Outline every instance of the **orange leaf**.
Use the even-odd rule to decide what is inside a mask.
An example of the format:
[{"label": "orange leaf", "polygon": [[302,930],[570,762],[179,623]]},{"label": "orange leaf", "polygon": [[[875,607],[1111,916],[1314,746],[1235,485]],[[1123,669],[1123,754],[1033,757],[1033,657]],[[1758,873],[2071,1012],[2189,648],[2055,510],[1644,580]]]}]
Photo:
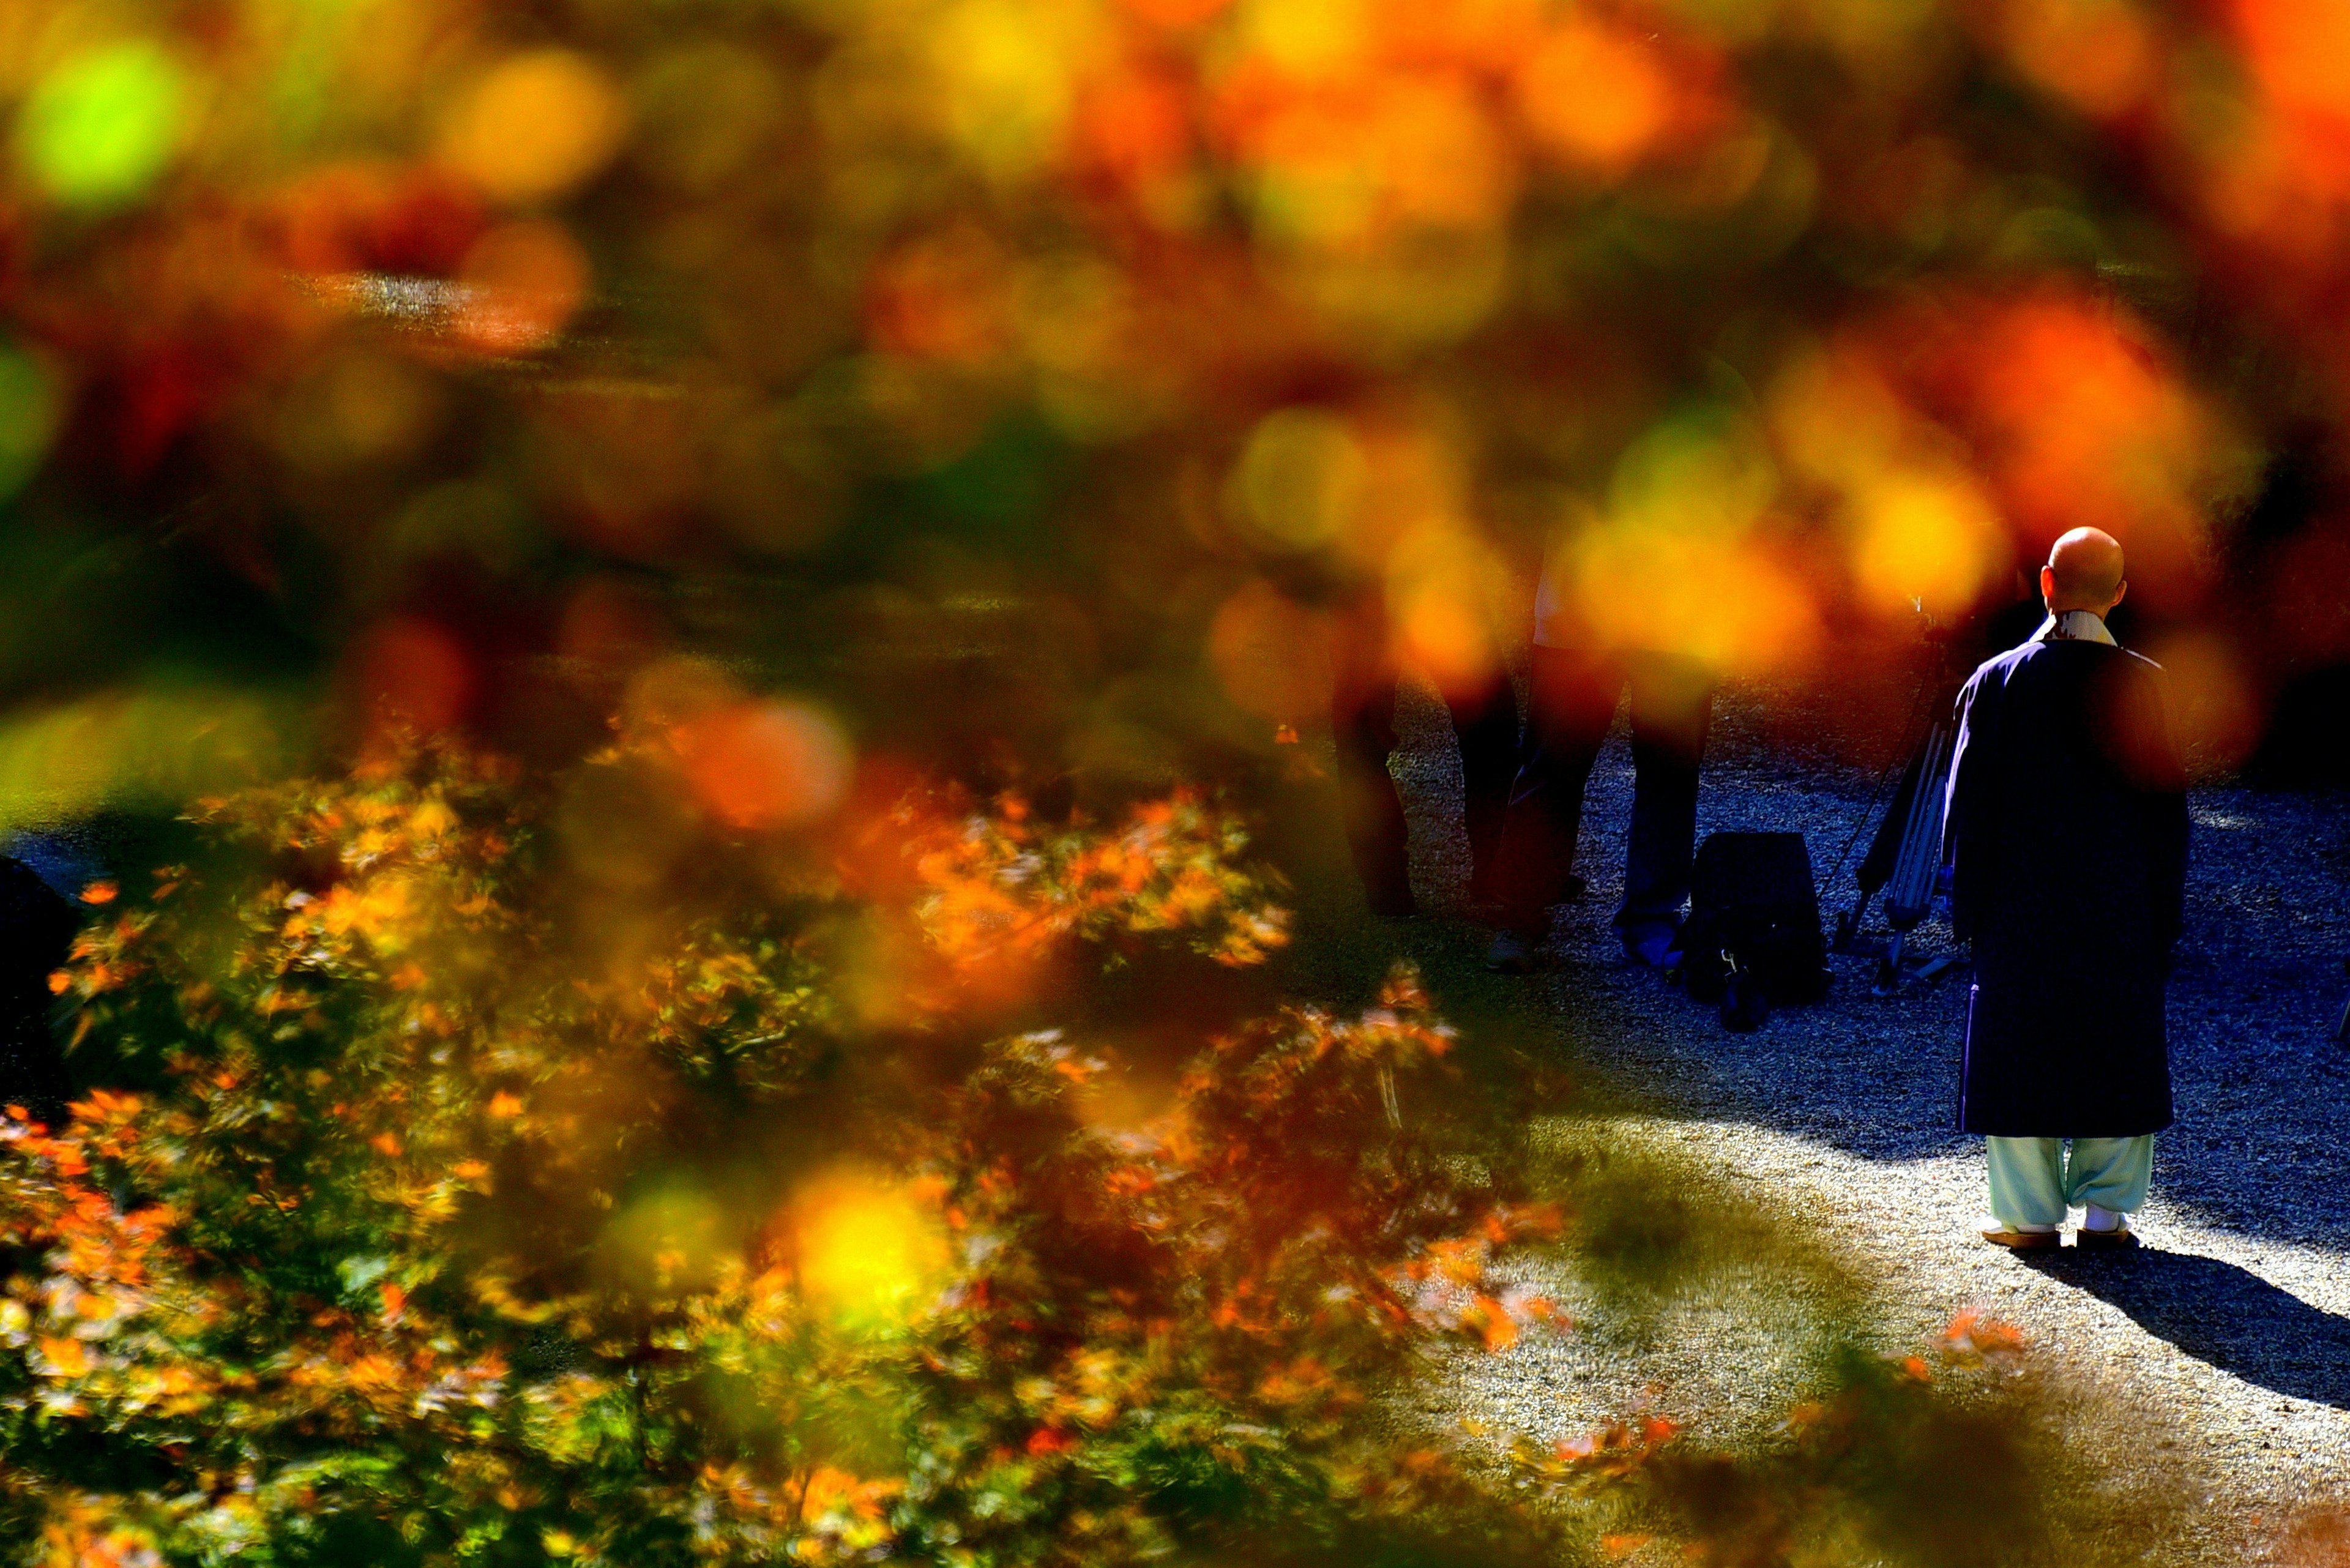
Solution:
[{"label": "orange leaf", "polygon": [[119,895],[116,884],[109,880],[101,880],[91,883],[83,889],[79,896],[83,902],[92,905],[102,905],[111,901]]},{"label": "orange leaf", "polygon": [[1942,1349],[1954,1355],[1984,1354],[2022,1351],[2025,1345],[2022,1332],[2012,1324],[1984,1316],[1976,1307],[1960,1309],[1939,1337]]},{"label": "orange leaf", "polygon": [[1518,1325],[1503,1304],[1490,1297],[1479,1296],[1477,1303],[1477,1316],[1474,1320],[1487,1350],[1496,1352],[1507,1349],[1520,1337]]},{"label": "orange leaf", "polygon": [[2000,1350],[2022,1351],[2026,1345],[2022,1330],[2012,1324],[1995,1321],[1985,1323],[1978,1327],[1973,1336],[1977,1348],[1986,1351]]},{"label": "orange leaf", "polygon": [[501,1090],[493,1095],[488,1106],[488,1114],[494,1117],[502,1118],[510,1118],[520,1115],[523,1109],[523,1102],[513,1094]]}]

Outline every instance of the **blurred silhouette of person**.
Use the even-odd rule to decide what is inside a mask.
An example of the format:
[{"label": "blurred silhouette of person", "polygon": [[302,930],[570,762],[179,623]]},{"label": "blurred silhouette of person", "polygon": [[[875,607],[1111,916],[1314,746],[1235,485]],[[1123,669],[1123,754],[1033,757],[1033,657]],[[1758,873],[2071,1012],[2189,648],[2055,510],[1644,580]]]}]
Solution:
[{"label": "blurred silhouette of person", "polygon": [[0,1101],[29,1108],[35,1119],[59,1126],[77,1086],[68,1061],[50,1026],[55,1001],[48,976],[66,962],[79,920],[72,903],[40,873],[64,871],[77,888],[95,879],[80,863],[47,851],[51,847],[40,836],[19,834],[6,846],[10,853],[0,857]]},{"label": "blurred silhouette of person", "polygon": [[1714,680],[1711,671],[1693,658],[1660,650],[1601,647],[1572,611],[1564,560],[1555,549],[1543,577],[1530,655],[1529,711],[1520,764],[1509,792],[1492,880],[1501,913],[1487,967],[1503,973],[1527,973],[1547,926],[1549,907],[1581,895],[1586,880],[1572,871],[1588,777],[1628,686],[1635,783],[1623,900],[1612,922],[1627,958],[1638,963],[1663,966],[1674,947],[1690,883],[1700,762],[1710,725]]},{"label": "blurred silhouette of person", "polygon": [[2086,1209],[2076,1245],[2099,1250],[2137,1246],[2126,1219],[2147,1198],[2155,1135],[2174,1120],[2164,1018],[2164,980],[2181,922],[2188,839],[2183,767],[2158,666],[2117,646],[2104,618],[2126,594],[2122,547],[2108,534],[2081,527],[2058,539],[2039,578],[2048,617],[2030,640],[1983,663],[1964,688],[1945,826],[1957,935],[1973,942],[1974,966],[1960,1086],[1960,1127],[1986,1137],[1991,1223],[1984,1240],[2020,1251],[2056,1247],[2071,1206]]},{"label": "blurred silhouette of person", "polygon": [[[1404,917],[1418,912],[1407,874],[1407,817],[1388,763],[1399,742],[1395,718],[1399,671],[1392,649],[1385,596],[1372,587],[1347,595],[1333,614],[1333,717],[1337,779],[1349,847],[1371,909],[1381,916]],[[1496,665],[1485,682],[1443,692],[1460,749],[1463,778],[1465,826],[1472,857],[1469,890],[1472,903],[1492,903],[1496,846],[1515,763],[1520,726],[1516,694],[1506,669]]]}]

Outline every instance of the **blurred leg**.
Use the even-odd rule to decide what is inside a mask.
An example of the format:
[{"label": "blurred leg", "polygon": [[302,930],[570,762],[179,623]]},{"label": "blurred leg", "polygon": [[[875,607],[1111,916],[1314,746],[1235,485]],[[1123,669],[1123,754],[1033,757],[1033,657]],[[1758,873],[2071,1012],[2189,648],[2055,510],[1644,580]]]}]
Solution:
[{"label": "blurred leg", "polygon": [[1482,903],[1495,898],[1492,876],[1511,788],[1519,763],[1520,724],[1516,692],[1504,669],[1484,690],[1446,698],[1460,749],[1463,774],[1465,826],[1472,859],[1469,890],[1471,899]]},{"label": "blurred leg", "polygon": [[1628,949],[1655,962],[1674,932],[1690,889],[1701,757],[1710,724],[1712,687],[1710,675],[1693,661],[1662,655],[1639,655],[1627,661],[1631,695],[1632,747],[1636,776],[1631,827],[1628,835],[1625,899],[1615,922]]},{"label": "blurred leg", "polygon": [[1985,1140],[1991,1212],[2002,1224],[2013,1229],[2060,1227],[2067,1215],[2063,1179],[2063,1140],[2053,1138],[2020,1138],[1991,1137]]},{"label": "blurred leg", "polygon": [[1504,929],[1537,937],[1545,928],[1548,907],[1561,899],[1571,871],[1587,778],[1611,722],[1623,679],[1620,666],[1612,659],[1538,646],[1530,650],[1531,702],[1523,759],[1512,785],[1488,882],[1502,907]]},{"label": "blurred leg", "polygon": [[2144,1204],[2149,1189],[2154,1137],[2150,1135],[2126,1138],[2073,1138],[2064,1171],[2064,1196],[2070,1204],[2085,1206],[2092,1205],[2116,1214],[2132,1213]]},{"label": "blurred leg", "polygon": [[1394,721],[1397,684],[1395,670],[1388,657],[1383,602],[1373,593],[1344,607],[1333,620],[1333,728],[1336,745],[1336,772],[1343,821],[1352,856],[1371,909],[1381,914],[1409,914],[1415,909],[1407,872],[1408,826],[1400,798],[1387,765],[1398,740]]}]

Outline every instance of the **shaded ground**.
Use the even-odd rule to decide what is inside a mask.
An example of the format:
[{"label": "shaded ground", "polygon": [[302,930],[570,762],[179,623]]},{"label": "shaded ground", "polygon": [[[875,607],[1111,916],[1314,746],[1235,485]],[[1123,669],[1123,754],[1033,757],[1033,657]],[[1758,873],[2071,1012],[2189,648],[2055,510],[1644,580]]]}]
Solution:
[{"label": "shaded ground", "polygon": [[[1632,771],[1620,729],[1594,773],[1580,870],[1592,881],[1588,900],[1559,910],[1544,973],[1515,982],[1475,975],[1482,932],[1442,917],[1394,927],[1396,945],[1421,959],[1447,1000],[1490,1007],[1512,985],[1545,1002],[1554,1043],[1596,1085],[1603,1119],[1566,1118],[1541,1134],[1569,1141],[1595,1135],[1713,1178],[1835,1260],[1827,1273],[1721,1267],[1662,1304],[1627,1313],[1594,1281],[1544,1279],[1586,1325],[1577,1334],[1461,1364],[1454,1388],[1460,1412],[1499,1427],[1564,1437],[1623,1412],[1628,1386],[1710,1438],[1754,1441],[1800,1394],[1838,1312],[1839,1276],[1868,1293],[1885,1351],[1916,1350],[1961,1306],[1979,1305],[2025,1328],[2036,1366],[2061,1373],[2087,1456],[2101,1459],[2116,1488],[2147,1490],[2120,1512],[2175,1514],[2148,1560],[2182,1563],[2262,1562],[2279,1524],[2312,1508],[2350,1506],[2350,1206],[2344,1199],[2350,1053],[2332,1041],[2350,944],[2350,800],[2210,787],[2196,791],[2189,919],[2170,998],[2179,1125],[2158,1142],[2155,1196],[2139,1226],[2152,1251],[2136,1257],[2019,1260],[1976,1241],[1971,1224],[1982,1203],[1979,1143],[1950,1131],[1963,981],[1895,1000],[1870,995],[1868,962],[1840,959],[1831,998],[1742,1037],[1649,972],[1621,964],[1606,924],[1619,891]],[[1832,878],[1837,853],[1866,818],[1874,769],[1897,745],[1883,723],[1859,739],[1816,691],[1725,692],[1700,805],[1700,827],[1803,830],[1830,904],[1850,900],[1850,861]],[[1433,700],[1409,699],[1398,771],[1414,815],[1414,875],[1425,906],[1459,912],[1465,849],[1457,827],[1458,769]],[[1946,927],[1919,931],[1927,950],[1950,950]]]}]

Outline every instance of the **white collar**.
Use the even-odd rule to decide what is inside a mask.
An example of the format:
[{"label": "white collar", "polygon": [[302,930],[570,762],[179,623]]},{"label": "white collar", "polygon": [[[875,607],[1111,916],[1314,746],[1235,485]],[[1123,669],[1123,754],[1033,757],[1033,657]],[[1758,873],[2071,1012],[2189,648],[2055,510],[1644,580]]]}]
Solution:
[{"label": "white collar", "polygon": [[2100,643],[2108,646],[2119,646],[2100,616],[2082,608],[2047,617],[2031,639],[2037,641],[2079,640]]}]

